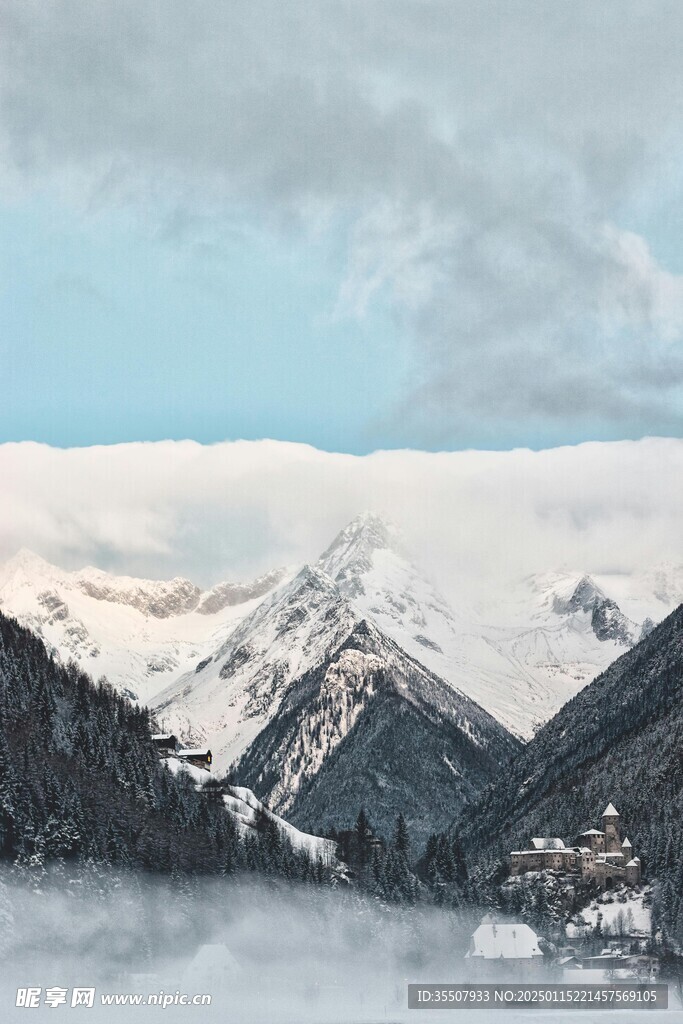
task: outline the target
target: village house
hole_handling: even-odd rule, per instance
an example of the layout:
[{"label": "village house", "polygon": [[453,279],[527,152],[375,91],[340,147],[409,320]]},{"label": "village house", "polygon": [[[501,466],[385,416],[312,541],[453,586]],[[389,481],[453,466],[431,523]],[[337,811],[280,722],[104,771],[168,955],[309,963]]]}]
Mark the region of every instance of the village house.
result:
[{"label": "village house", "polygon": [[620,835],[620,815],[610,802],[601,817],[602,830],[591,829],[578,836],[577,845],[567,848],[562,839],[539,837],[531,839],[531,848],[510,853],[510,875],[521,875],[527,872],[549,870],[578,874],[584,879],[594,879],[601,888],[605,889],[621,883],[634,887],[641,883],[641,867],[639,858],[633,856],[633,846],[627,837],[622,841]]},{"label": "village house", "polygon": [[498,923],[485,917],[472,936],[465,958],[478,977],[503,975],[516,978],[528,978],[539,974],[545,962],[544,954],[539,945],[539,936],[525,923]]},{"label": "village house", "polygon": [[577,955],[573,954],[572,955],[562,956],[558,958],[553,962],[553,966],[563,971],[568,970],[582,970],[582,963],[580,959]]}]

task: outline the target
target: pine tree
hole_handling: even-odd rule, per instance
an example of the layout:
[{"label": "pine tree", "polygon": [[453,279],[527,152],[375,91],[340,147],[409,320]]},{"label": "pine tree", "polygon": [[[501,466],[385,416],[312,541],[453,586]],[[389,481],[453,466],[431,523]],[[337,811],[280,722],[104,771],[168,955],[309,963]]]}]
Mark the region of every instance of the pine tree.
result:
[{"label": "pine tree", "polygon": [[358,850],[358,858],[361,866],[366,864],[368,859],[370,848],[370,841],[372,837],[372,832],[369,820],[364,808],[361,806],[355,826],[355,830]]},{"label": "pine tree", "polygon": [[396,820],[394,832],[393,846],[395,851],[404,858],[408,859],[410,851],[410,841],[408,827],[403,814],[399,813]]}]

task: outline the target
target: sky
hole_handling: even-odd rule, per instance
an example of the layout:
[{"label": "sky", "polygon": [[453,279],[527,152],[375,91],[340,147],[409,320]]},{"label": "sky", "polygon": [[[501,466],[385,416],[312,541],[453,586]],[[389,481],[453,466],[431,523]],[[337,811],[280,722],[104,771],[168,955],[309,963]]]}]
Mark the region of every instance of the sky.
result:
[{"label": "sky", "polygon": [[0,441],[34,440],[61,447],[190,438],[206,444],[229,439],[273,438],[356,455],[383,449],[536,448],[655,435],[680,436],[683,417],[683,110],[683,7],[674,0],[582,0],[552,4],[535,0],[358,0],[284,3],[207,0],[2,0],[0,21]]}]

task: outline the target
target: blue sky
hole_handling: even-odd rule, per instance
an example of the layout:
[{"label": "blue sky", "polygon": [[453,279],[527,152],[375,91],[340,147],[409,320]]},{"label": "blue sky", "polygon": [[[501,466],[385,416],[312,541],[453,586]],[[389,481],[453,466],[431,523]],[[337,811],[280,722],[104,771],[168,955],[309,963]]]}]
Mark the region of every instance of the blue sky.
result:
[{"label": "blue sky", "polygon": [[683,9],[663,3],[547,5],[536,1],[406,0],[360,4],[283,5],[203,0],[200,13],[181,3],[133,0],[7,0],[0,17],[0,441],[31,439],[62,446],[187,437],[202,441],[269,437],[358,454],[378,448],[539,447],[658,434],[680,436],[683,420],[683,271],[680,158],[683,153]]},{"label": "blue sky", "polygon": [[243,233],[221,240],[220,251],[204,251],[201,245],[165,235],[160,227],[148,231],[125,211],[74,218],[73,212],[42,199],[0,209],[2,251],[1,332],[7,352],[0,420],[2,440],[34,439],[60,446],[190,437],[206,443],[231,438],[272,437],[355,451],[391,444],[392,431],[381,422],[405,385],[407,366],[405,348],[388,311],[379,307],[364,321],[335,315],[335,279],[312,244],[274,245],[261,237]]}]

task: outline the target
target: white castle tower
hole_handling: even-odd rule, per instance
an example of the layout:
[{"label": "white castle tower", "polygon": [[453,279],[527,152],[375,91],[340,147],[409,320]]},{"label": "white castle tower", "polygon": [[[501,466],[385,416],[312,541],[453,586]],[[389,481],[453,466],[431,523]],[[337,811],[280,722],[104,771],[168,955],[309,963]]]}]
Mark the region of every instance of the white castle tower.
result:
[{"label": "white castle tower", "polygon": [[621,854],[625,852],[622,848],[620,837],[619,821],[620,815],[614,806],[610,801],[602,816],[602,829],[605,834],[605,853]]}]

